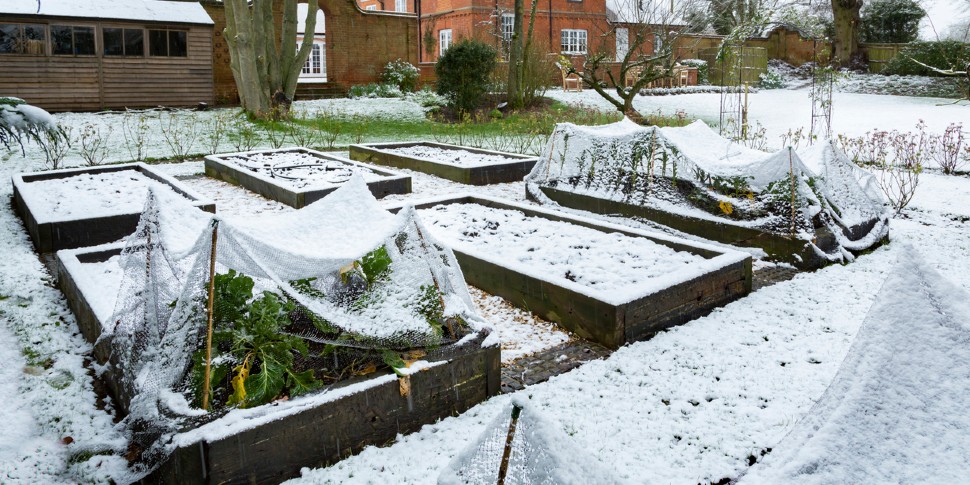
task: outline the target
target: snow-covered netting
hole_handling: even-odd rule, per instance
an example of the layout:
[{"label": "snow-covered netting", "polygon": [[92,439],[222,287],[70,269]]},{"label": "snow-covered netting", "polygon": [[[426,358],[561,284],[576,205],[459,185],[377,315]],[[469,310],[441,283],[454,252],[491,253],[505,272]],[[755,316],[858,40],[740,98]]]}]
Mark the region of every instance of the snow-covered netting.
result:
[{"label": "snow-covered netting", "polygon": [[617,123],[600,126],[580,126],[568,123],[559,124],[545,147],[538,163],[526,180],[529,195],[544,203],[554,203],[540,188],[545,187],[652,208],[681,216],[741,226],[815,244],[821,229],[827,229],[837,241],[834,247],[815,249],[818,254],[828,260],[852,260],[851,252],[869,248],[888,234],[888,214],[873,176],[853,164],[837,146],[828,140],[799,153],[789,148],[773,154],[750,149],[722,137],[700,121],[683,128],[644,127],[625,119]]},{"label": "snow-covered netting", "polygon": [[185,426],[190,416],[195,425],[241,408],[297,397],[350,378],[388,367],[401,372],[413,362],[447,357],[457,344],[487,334],[483,320],[476,314],[454,254],[430,235],[411,207],[395,215],[381,209],[361,177],[357,175],[330,196],[292,213],[234,219],[214,216],[177,203],[160,204],[155,193],[150,194],[137,231],[128,239],[120,261],[124,274],[114,313],[104,330],[112,338],[112,362],[121,371],[123,392],[131,398],[128,421],[150,460],[165,452],[165,442],[157,440]]},{"label": "snow-covered netting", "polygon": [[970,295],[941,277],[916,251],[908,248],[884,284],[832,383],[816,404],[763,462],[750,470],[740,483],[956,483],[964,481],[970,472],[970,415],[966,411],[966,392],[970,383]]},{"label": "snow-covered netting", "polygon": [[451,461],[438,477],[438,485],[482,485],[499,483],[528,485],[609,484],[621,483],[610,472],[593,459],[585,458],[588,453],[574,445],[561,429],[541,416],[538,406],[531,405],[526,399],[516,399],[511,406],[504,407],[477,439]]}]

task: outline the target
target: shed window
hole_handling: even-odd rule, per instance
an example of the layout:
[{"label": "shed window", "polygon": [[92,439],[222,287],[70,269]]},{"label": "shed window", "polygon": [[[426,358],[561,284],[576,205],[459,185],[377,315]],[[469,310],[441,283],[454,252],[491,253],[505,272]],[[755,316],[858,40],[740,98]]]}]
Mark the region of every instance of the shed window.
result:
[{"label": "shed window", "polygon": [[187,57],[187,31],[165,30],[149,30],[149,53],[151,56],[174,57]]},{"label": "shed window", "polygon": [[95,46],[94,27],[80,26],[51,25],[51,36],[52,54],[57,55],[72,55],[91,56],[95,55]]},{"label": "shed window", "polygon": [[45,55],[46,33],[44,25],[32,24],[0,24],[0,54],[18,54],[41,55]]},{"label": "shed window", "polygon": [[103,48],[105,56],[144,56],[144,33],[142,29],[103,28]]}]

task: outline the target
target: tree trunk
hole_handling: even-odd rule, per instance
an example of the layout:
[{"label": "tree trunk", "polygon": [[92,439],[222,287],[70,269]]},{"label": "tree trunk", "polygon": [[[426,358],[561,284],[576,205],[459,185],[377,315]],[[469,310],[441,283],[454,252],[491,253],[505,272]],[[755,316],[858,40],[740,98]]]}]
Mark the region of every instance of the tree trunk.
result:
[{"label": "tree trunk", "polygon": [[523,43],[522,26],[524,20],[524,11],[523,0],[514,0],[514,7],[513,11],[514,17],[508,68],[507,93],[510,107],[514,109],[521,109],[523,104],[522,87]]},{"label": "tree trunk", "polygon": [[860,11],[863,5],[864,0],[831,0],[834,23],[834,36],[832,40],[833,48],[833,62],[846,67],[859,56],[859,39]]},{"label": "tree trunk", "polygon": [[[306,23],[306,34],[297,52],[296,47],[296,0],[253,0],[252,5],[248,5],[246,0],[225,0],[227,23],[224,34],[230,53],[230,64],[243,109],[249,114],[258,118],[282,118],[287,116],[296,89],[297,79],[312,48],[317,14],[319,7],[316,1],[309,1]],[[284,1],[280,37],[276,36],[273,3]]]}]

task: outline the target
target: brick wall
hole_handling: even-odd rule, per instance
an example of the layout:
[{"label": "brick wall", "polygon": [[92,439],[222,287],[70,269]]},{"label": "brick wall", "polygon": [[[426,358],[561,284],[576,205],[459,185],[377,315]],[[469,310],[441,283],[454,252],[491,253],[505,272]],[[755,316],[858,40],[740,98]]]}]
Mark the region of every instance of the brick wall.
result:
[{"label": "brick wall", "polygon": [[[381,71],[388,62],[401,58],[414,64],[418,64],[418,30],[417,17],[413,14],[386,12],[363,11],[354,0],[318,0],[326,20],[326,57],[328,82],[336,84],[345,89],[352,85],[376,82]],[[223,4],[208,0],[204,0],[203,5],[215,23],[213,47],[213,76],[216,101],[225,104],[238,103],[238,94],[232,74],[228,48],[222,36],[226,21]],[[276,0],[273,10],[277,12],[278,30],[281,19],[282,0]]]}]

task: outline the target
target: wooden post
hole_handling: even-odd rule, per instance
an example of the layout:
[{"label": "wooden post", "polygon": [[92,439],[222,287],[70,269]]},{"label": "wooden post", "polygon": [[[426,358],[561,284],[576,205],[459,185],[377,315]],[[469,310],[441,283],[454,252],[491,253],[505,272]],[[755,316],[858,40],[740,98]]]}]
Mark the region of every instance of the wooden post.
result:
[{"label": "wooden post", "polygon": [[214,308],[215,274],[216,251],[218,228],[218,221],[214,219],[212,229],[212,236],[210,256],[209,281],[207,311],[206,362],[203,389],[202,408],[208,411],[212,353],[212,344]]},{"label": "wooden post", "polygon": [[511,419],[499,471],[497,483],[499,485],[504,485],[508,469],[512,447],[516,430],[517,422],[522,409],[518,406],[513,404]]}]

